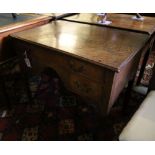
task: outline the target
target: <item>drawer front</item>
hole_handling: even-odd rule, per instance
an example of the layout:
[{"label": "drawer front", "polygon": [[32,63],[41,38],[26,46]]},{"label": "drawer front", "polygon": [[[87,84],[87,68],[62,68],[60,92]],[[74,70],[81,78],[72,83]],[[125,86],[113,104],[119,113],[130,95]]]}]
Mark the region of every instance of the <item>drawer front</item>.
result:
[{"label": "drawer front", "polygon": [[103,80],[104,75],[103,74],[103,69],[100,67],[90,63],[83,60],[78,59],[58,52],[50,49],[44,48],[40,48],[39,46],[35,46],[30,44],[23,43],[19,43],[19,45],[17,44],[19,47],[17,48],[23,51],[21,52],[23,52],[27,51],[30,55],[32,62],[32,68],[35,64],[33,61],[36,62],[36,61],[46,66],[50,66],[55,68],[62,68],[62,70],[67,70],[65,71],[69,72],[81,75],[95,82],[101,83]]},{"label": "drawer front", "polygon": [[101,68],[93,64],[91,64],[88,62],[86,62],[82,60],[75,59],[75,58],[68,57],[64,60],[66,60],[65,64],[66,63],[65,67],[66,65],[70,71],[76,73],[81,74],[94,81],[98,82],[102,82],[103,80],[103,73]]},{"label": "drawer front", "polygon": [[62,55],[57,52],[44,48],[42,48],[38,46],[36,46],[22,42],[18,43],[17,41],[16,46],[16,51],[19,53],[24,53],[26,51],[32,63],[32,67],[36,67],[36,62],[38,62],[43,65],[46,66],[52,67],[54,66],[60,68],[60,67],[64,69],[65,64],[66,60],[65,61],[65,56]]},{"label": "drawer front", "polygon": [[76,73],[80,74],[96,82],[102,82],[103,80],[103,75],[102,68],[100,67],[85,61],[74,58],[70,56],[68,56],[64,54],[62,54],[56,51],[43,48],[36,47],[31,45],[22,45],[23,49],[22,47],[23,52],[26,51],[31,54],[30,55],[33,62],[33,59],[38,60],[36,61],[40,62],[45,65],[53,65],[59,67],[60,67],[64,70],[65,70]]},{"label": "drawer front", "polygon": [[55,53],[55,52],[47,50],[41,49],[37,48],[39,49],[36,49],[32,48],[31,51],[32,51],[31,54],[32,59],[36,59],[42,63],[46,64],[48,67],[48,65],[52,65],[53,64],[55,66],[59,66],[64,68],[65,59],[64,57],[60,55]]},{"label": "drawer front", "polygon": [[102,88],[100,84],[99,86],[99,84],[92,81],[82,76],[80,76],[77,74],[71,74],[69,77],[68,81],[69,83],[69,88],[81,96],[90,98],[94,100],[101,98],[102,92]]}]

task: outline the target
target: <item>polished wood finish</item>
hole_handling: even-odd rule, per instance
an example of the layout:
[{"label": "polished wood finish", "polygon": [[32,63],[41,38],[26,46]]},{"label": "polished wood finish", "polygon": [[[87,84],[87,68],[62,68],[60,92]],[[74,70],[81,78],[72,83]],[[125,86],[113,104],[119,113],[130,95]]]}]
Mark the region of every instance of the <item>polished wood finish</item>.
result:
[{"label": "polished wood finish", "polygon": [[100,110],[103,115],[107,114],[114,103],[127,82],[132,79],[135,75],[138,64],[142,50],[148,40],[148,35],[139,33],[131,32],[104,27],[100,27],[93,25],[87,25],[78,23],[74,23],[65,21],[57,21],[43,26],[21,32],[11,35],[11,39],[14,46],[14,50],[20,54],[26,51],[30,54],[29,55],[34,71],[39,71],[44,67],[50,67],[54,69],[59,75],[67,88],[72,91],[80,95],[84,99],[89,102],[96,103],[99,107]]},{"label": "polished wood finish", "polygon": [[[143,60],[143,62],[140,68],[140,72],[139,76],[137,80],[137,85],[139,85],[143,76],[144,72],[149,56],[154,44],[155,36],[155,19],[154,17],[150,17],[142,16],[144,17],[144,21],[137,21],[132,19],[132,17],[136,15],[132,14],[134,15],[122,14],[115,14],[109,13],[107,17],[107,20],[109,20],[113,22],[109,25],[106,26],[111,27],[119,29],[125,29],[131,31],[136,31],[142,33],[146,33],[150,36],[148,49],[144,51],[147,51],[142,55],[144,55]],[[83,14],[76,15],[69,17],[63,19],[65,20],[75,22],[77,22],[89,24],[93,24],[101,26],[103,25],[97,21],[99,21],[99,18],[97,14],[93,13],[81,13]]]},{"label": "polished wood finish", "polygon": [[[113,21],[112,22],[110,25],[106,25],[108,26],[118,28],[130,30],[137,31],[144,33],[153,34],[155,30],[155,19],[154,17],[150,17],[142,16],[144,17],[144,21],[140,21],[134,20],[131,18],[135,15],[122,14],[118,14],[110,13],[107,16],[107,20]],[[64,18],[62,19],[70,21],[86,23],[91,24],[103,25],[104,24],[99,23],[99,18],[97,14],[93,13],[82,13],[80,14]]]},{"label": "polished wood finish", "polygon": [[109,69],[119,72],[120,69],[129,61],[135,56],[145,43],[149,36],[147,35],[125,31],[118,30],[104,27],[104,28],[96,26],[92,26],[75,23],[67,22],[63,21],[59,21],[52,24],[47,24],[43,26],[37,28],[22,32],[16,33],[16,38],[22,39],[33,43],[42,45],[52,49],[57,49],[62,53],[82,59]]},{"label": "polished wood finish", "polygon": [[[32,15],[26,14],[28,16],[33,16],[33,18],[31,19],[26,19],[25,21],[17,22],[12,22],[11,24],[0,26],[0,60],[3,60],[7,58],[5,57],[8,57],[9,53],[7,53],[9,47],[6,46],[9,46],[9,43],[7,39],[8,35],[12,34],[13,33],[28,29],[38,26],[45,24],[52,20],[52,17],[47,16],[43,15],[34,15],[36,14]],[[7,56],[5,56],[6,54]]]},{"label": "polished wood finish", "polygon": [[5,25],[0,27],[0,34],[4,33],[8,31],[11,31],[12,30],[21,28],[25,26],[33,25],[34,24],[38,24],[38,26],[40,22],[41,23],[46,22],[46,23],[50,20],[51,20],[52,17],[51,17],[44,15],[38,15],[34,16],[36,15],[31,15],[27,14],[27,16],[32,16],[33,18],[31,19],[27,19],[22,21],[16,22],[12,22],[11,24]]}]

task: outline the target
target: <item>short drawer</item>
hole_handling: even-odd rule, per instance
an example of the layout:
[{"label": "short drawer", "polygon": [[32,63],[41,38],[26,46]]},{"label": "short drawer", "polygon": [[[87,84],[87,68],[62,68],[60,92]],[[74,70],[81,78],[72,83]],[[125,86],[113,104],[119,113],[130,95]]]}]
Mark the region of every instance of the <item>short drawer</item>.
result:
[{"label": "short drawer", "polygon": [[[29,57],[32,61],[33,63],[33,61],[37,61],[46,66],[52,65],[52,64],[54,65],[63,67],[65,63],[65,56],[62,55],[55,51],[47,49],[48,48],[43,48],[39,46],[36,46],[22,42],[18,43],[17,41],[16,46],[16,51],[19,53],[24,53],[26,51]],[[31,65],[33,65],[32,68],[35,64],[35,63]]]},{"label": "short drawer", "polygon": [[68,57],[64,60],[66,60],[66,65],[71,72],[81,74],[94,81],[98,82],[102,82],[103,80],[103,73],[101,68],[93,64],[90,64],[90,63],[83,60],[76,59],[71,57]]},{"label": "short drawer", "polygon": [[102,86],[97,83],[94,82],[82,76],[80,76],[76,74],[71,74],[69,77],[68,81],[69,83],[69,88],[81,96],[90,98],[94,100],[101,98],[102,94]]}]

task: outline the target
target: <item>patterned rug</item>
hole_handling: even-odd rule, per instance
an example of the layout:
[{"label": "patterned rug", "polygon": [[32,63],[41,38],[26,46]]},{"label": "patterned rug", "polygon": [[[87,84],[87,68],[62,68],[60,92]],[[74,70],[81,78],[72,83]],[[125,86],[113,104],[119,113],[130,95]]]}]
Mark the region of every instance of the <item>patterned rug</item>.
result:
[{"label": "patterned rug", "polygon": [[149,57],[146,67],[144,73],[143,77],[141,81],[141,84],[147,86],[149,83],[149,81],[152,76],[152,69],[155,63],[155,51],[153,51]]},{"label": "patterned rug", "polygon": [[[19,140],[30,141],[36,140],[40,141],[67,140],[90,140],[118,140],[118,137],[123,128],[127,123],[145,97],[144,96],[132,91],[131,97],[128,108],[124,113],[122,110],[123,104],[124,90],[106,118],[102,119],[98,116],[97,107],[93,104],[89,104],[82,101],[79,96],[65,89],[59,78],[51,69],[47,68],[39,75],[33,75],[29,81],[32,92],[33,98],[33,104],[29,103],[27,96],[23,87],[21,87],[21,80],[16,80],[12,83],[7,85],[12,105],[10,109],[6,109],[6,106],[1,107],[0,112],[0,140],[6,141],[10,140],[12,141]],[[147,85],[151,74],[151,69],[154,65],[153,60],[155,51],[150,58],[142,82],[143,85]],[[10,91],[13,85],[16,89],[16,92]],[[15,93],[17,98],[14,100]]]}]

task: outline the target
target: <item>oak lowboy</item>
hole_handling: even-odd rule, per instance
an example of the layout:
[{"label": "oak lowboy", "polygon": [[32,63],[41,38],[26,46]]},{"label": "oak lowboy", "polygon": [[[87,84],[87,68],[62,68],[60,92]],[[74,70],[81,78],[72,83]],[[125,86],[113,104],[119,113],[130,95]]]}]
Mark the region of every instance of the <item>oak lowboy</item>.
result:
[{"label": "oak lowboy", "polygon": [[14,49],[19,55],[26,51],[28,54],[32,64],[32,68],[35,72],[43,70],[41,69],[47,66],[53,68],[59,75],[67,88],[72,91],[78,94],[85,100],[92,103],[97,104],[102,115],[106,115],[109,111],[127,82],[134,78],[142,51],[147,50],[148,35],[134,32],[130,32],[125,30],[119,30],[111,28],[105,27],[99,27],[94,25],[90,25],[70,22],[64,21],[57,21],[49,24],[21,32],[16,33],[10,36],[14,46]]}]

